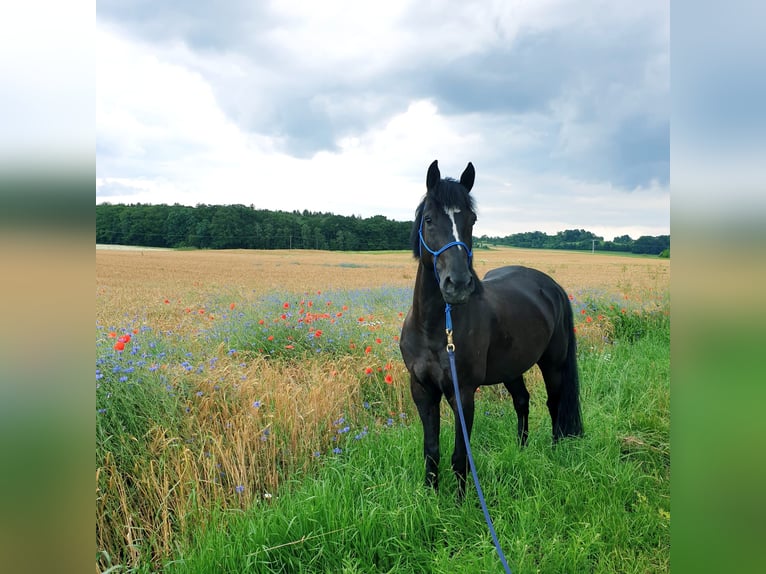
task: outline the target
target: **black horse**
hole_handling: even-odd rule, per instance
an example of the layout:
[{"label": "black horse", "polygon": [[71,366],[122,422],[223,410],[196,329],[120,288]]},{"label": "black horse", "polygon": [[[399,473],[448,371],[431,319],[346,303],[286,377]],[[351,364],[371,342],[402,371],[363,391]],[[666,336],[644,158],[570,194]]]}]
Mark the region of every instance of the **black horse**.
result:
[{"label": "black horse", "polygon": [[[528,433],[529,395],[522,375],[536,363],[542,372],[548,396],[547,404],[552,421],[553,440],[582,434],[573,314],[567,294],[551,277],[537,270],[520,266],[508,266],[489,271],[482,282],[472,266],[472,231],[476,217],[471,191],[475,177],[474,166],[469,162],[459,181],[442,179],[435,160],[427,171],[427,193],[417,209],[412,234],[413,252],[419,260],[412,305],[403,324],[399,347],[410,376],[411,393],[423,424],[426,484],[438,489],[440,402],[443,395],[457,414],[447,349],[445,306],[450,304],[455,358],[460,394],[469,437],[474,417],[474,394],[479,386],[503,383],[512,396],[518,419],[518,437],[522,446],[526,444]],[[460,427],[457,422],[452,467],[458,478],[458,496],[464,496],[467,467],[466,447]]]}]

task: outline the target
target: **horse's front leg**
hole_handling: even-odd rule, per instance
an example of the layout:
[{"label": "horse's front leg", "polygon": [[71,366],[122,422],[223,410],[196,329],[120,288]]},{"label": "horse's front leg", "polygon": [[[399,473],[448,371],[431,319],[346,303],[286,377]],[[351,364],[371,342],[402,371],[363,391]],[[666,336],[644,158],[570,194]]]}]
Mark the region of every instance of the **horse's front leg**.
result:
[{"label": "horse's front leg", "polygon": [[441,399],[441,392],[433,387],[424,385],[411,374],[411,393],[420,417],[423,426],[425,470],[425,484],[438,490],[438,469],[440,458],[439,448],[440,420],[439,404]]},{"label": "horse's front leg", "polygon": [[[458,482],[458,499],[461,500],[465,497],[466,477],[468,468],[467,451],[454,394],[449,401],[455,415],[456,432],[455,435],[455,445],[452,457],[452,468],[456,475]],[[463,413],[465,421],[467,433],[470,440],[474,417],[474,398],[475,388],[460,388],[460,395]]]}]

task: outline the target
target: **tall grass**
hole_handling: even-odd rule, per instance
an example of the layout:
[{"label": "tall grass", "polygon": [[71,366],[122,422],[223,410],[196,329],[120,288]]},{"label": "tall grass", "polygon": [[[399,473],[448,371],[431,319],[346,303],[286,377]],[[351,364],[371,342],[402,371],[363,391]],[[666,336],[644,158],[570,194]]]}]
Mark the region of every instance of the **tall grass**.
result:
[{"label": "tall grass", "polygon": [[[451,414],[445,406],[442,429],[443,481],[438,495],[423,488],[422,431],[410,398],[406,374],[396,347],[402,312],[409,306],[408,291],[389,288],[315,295],[272,295],[248,306],[224,297],[205,306],[202,313],[161,302],[119,328],[104,326],[97,328],[97,565],[101,570],[118,564],[143,573],[159,568],[169,572],[456,572],[497,571],[499,563],[473,494],[461,506],[454,501],[455,482],[447,468],[454,429]],[[669,569],[669,307],[667,301],[630,303],[588,293],[571,296],[576,311],[586,437],[551,446],[544,388],[536,371],[528,380],[532,397],[529,446],[522,452],[515,441],[516,417],[506,391],[486,387],[479,393],[472,446],[498,534],[514,572],[655,572]],[[114,351],[111,334],[132,333],[124,351]]]}]

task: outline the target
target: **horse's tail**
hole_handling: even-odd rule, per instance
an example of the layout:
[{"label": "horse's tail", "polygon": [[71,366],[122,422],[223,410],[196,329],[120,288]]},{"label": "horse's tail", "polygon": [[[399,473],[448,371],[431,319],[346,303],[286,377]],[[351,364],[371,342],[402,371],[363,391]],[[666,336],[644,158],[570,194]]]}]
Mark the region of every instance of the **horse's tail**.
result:
[{"label": "horse's tail", "polygon": [[558,424],[560,436],[579,436],[583,434],[583,428],[580,403],[579,376],[577,362],[577,346],[572,307],[564,291],[564,326],[568,339],[568,349],[563,368],[560,391],[560,400],[558,410]]}]

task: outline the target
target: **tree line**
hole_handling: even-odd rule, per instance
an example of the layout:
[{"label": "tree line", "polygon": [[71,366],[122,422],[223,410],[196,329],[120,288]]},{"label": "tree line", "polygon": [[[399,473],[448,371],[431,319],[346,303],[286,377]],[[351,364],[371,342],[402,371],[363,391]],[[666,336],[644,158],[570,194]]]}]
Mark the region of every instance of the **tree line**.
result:
[{"label": "tree line", "polygon": [[627,235],[616,237],[611,241],[605,241],[603,237],[582,229],[559,231],[553,236],[540,231],[518,233],[503,237],[492,237],[482,236],[479,240],[479,244],[491,244],[527,248],[610,251],[660,255],[669,257],[670,247],[670,235],[650,236],[641,236],[635,240]]},{"label": "tree line", "polygon": [[96,243],[135,245],[151,247],[218,249],[310,249],[333,250],[397,250],[409,248],[411,223],[394,221],[380,215],[366,218],[305,211],[273,211],[238,205],[198,205],[194,207],[180,205],[116,204],[103,203],[96,205]]},{"label": "tree line", "polygon": [[[367,218],[306,211],[271,211],[243,205],[198,205],[194,207],[181,205],[121,204],[96,204],[96,243],[134,245],[150,247],[214,249],[309,249],[354,251],[365,250],[396,250],[409,249],[412,223],[390,220],[380,215]],[[531,248],[614,251],[651,254],[669,253],[670,236],[642,236],[635,240],[626,235],[607,241],[587,230],[565,230],[552,236],[539,231],[519,233],[503,237],[482,236],[473,240],[477,247],[496,245]]]}]

